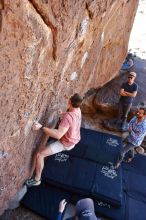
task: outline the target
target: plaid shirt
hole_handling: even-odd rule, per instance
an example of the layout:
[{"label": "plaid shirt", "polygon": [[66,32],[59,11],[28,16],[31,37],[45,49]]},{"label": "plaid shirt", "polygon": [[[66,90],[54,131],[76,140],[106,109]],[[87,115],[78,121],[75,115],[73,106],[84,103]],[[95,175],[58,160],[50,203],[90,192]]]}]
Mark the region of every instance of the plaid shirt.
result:
[{"label": "plaid shirt", "polygon": [[138,120],[136,116],[134,117],[133,117],[129,123],[129,125],[130,135],[129,133],[127,140],[128,138],[128,142],[129,142],[136,146],[140,146],[146,134],[146,118],[144,118],[144,120],[140,122],[138,122]]}]

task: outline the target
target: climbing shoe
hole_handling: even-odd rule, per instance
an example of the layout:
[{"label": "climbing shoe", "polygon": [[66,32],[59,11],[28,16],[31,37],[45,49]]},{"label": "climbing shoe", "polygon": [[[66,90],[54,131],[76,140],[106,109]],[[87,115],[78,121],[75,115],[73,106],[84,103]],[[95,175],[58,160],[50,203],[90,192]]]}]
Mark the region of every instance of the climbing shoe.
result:
[{"label": "climbing shoe", "polygon": [[38,180],[38,181],[33,178],[26,180],[25,184],[29,187],[36,186],[40,185],[41,184],[41,180]]}]

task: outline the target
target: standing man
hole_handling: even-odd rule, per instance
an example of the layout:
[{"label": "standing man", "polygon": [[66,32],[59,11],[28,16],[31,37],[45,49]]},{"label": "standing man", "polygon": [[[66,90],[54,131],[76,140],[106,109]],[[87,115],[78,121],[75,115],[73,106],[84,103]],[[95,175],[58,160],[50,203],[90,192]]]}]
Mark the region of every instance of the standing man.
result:
[{"label": "standing man", "polygon": [[33,130],[37,131],[41,129],[47,135],[56,139],[58,139],[57,141],[51,144],[46,147],[45,146],[38,151],[34,158],[35,170],[35,177],[31,178],[26,181],[26,185],[30,187],[31,186],[35,186],[40,185],[41,181],[41,176],[44,165],[44,158],[60,152],[62,151],[69,150],[73,149],[75,146],[80,140],[80,136],[81,118],[81,113],[80,106],[82,102],[82,99],[79,94],[75,93],[69,100],[68,105],[68,111],[62,114],[62,119],[58,128],[59,129],[52,129],[45,127],[38,123],[33,124]]},{"label": "standing man", "polygon": [[138,110],[136,117],[135,115],[131,120],[129,124],[129,134],[127,138],[126,139],[126,143],[124,147],[122,149],[118,158],[115,168],[118,168],[123,160],[126,153],[132,150],[132,151],[136,148],[140,146],[146,134],[146,109],[142,107]]},{"label": "standing man", "polygon": [[118,108],[119,106],[119,117],[118,117],[121,123],[121,126],[124,127],[126,120],[127,122],[127,117],[129,112],[132,105],[133,99],[134,98],[136,97],[138,88],[137,84],[134,82],[136,77],[136,73],[134,72],[130,72],[129,76],[128,74],[128,78],[127,82],[122,84],[120,92],[120,98]]}]

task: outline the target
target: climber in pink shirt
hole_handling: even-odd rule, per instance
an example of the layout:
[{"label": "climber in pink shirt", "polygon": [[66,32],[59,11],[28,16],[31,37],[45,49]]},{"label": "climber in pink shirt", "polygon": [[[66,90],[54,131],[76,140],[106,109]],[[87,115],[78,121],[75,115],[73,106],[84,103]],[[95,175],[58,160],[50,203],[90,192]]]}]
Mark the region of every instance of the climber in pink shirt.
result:
[{"label": "climber in pink shirt", "polygon": [[46,147],[45,146],[39,150],[35,156],[34,160],[35,166],[34,165],[35,171],[35,176],[34,178],[30,178],[26,181],[26,185],[30,187],[31,186],[35,186],[40,185],[41,181],[41,176],[44,165],[44,158],[60,152],[65,150],[69,150],[73,149],[76,144],[80,141],[80,137],[81,117],[81,113],[80,106],[82,102],[82,99],[79,94],[75,93],[69,100],[68,105],[68,111],[64,113],[61,114],[62,118],[59,126],[58,129],[53,129],[45,127],[44,127],[39,123],[34,123],[33,128],[36,131],[41,129],[48,136],[49,136],[59,140],[51,144]]}]

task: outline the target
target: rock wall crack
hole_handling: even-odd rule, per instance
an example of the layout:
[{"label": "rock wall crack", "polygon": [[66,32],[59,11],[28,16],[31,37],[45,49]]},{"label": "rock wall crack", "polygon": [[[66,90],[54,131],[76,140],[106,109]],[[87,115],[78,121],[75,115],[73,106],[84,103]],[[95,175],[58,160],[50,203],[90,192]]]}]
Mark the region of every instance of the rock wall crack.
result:
[{"label": "rock wall crack", "polygon": [[53,47],[52,56],[55,61],[57,57],[56,52],[57,54],[57,41],[56,43],[57,39],[56,41],[57,37],[57,27],[53,25],[48,16],[47,18],[43,13],[39,6],[35,1],[36,0],[28,0],[35,10],[39,15],[45,24],[51,29],[53,37]]}]

